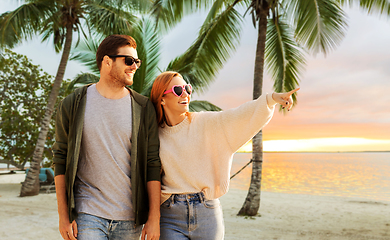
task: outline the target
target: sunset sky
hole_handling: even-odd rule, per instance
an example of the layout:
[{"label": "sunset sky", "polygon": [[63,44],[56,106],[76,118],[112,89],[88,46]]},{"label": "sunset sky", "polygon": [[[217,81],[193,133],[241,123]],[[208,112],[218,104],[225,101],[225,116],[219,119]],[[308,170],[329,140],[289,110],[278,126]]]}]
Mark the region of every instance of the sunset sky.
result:
[{"label": "sunset sky", "polygon": [[[321,54],[314,56],[307,55],[307,65],[300,82],[301,89],[298,93],[298,104],[287,116],[276,111],[272,120],[264,129],[264,151],[390,151],[390,19],[385,17],[370,16],[356,9],[345,9],[348,16],[348,28],[346,36],[338,48],[325,57]],[[245,102],[251,100],[252,94],[255,51],[257,36],[257,31],[252,25],[250,17],[246,15],[240,45],[220,73],[216,80],[203,95],[195,94],[193,99],[207,100],[225,109],[236,107]],[[162,51],[160,68],[164,69],[173,58],[183,53],[194,40],[205,15],[201,14],[195,14],[186,18],[164,38]],[[39,65],[48,73],[55,75],[60,59],[60,54],[55,53],[51,42],[41,43],[38,36],[35,40],[24,43],[12,51],[27,55],[34,63]],[[69,62],[65,77],[72,78],[79,73],[88,71],[77,62]],[[0,4],[0,13],[15,9],[18,1],[2,0]],[[272,93],[272,84],[270,76],[265,74],[263,93]]]}]

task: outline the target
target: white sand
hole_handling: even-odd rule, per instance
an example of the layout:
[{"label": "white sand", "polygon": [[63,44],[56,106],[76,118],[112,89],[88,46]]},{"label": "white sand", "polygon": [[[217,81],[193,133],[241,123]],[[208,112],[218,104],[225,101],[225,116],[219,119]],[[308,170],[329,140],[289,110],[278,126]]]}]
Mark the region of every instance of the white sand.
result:
[{"label": "white sand", "polygon": [[364,199],[354,198],[331,197],[263,192],[261,198],[261,205],[259,213],[261,217],[250,218],[238,217],[236,215],[244,202],[246,195],[246,191],[231,189],[228,194],[222,197],[221,201],[223,205],[226,230],[226,239],[274,239],[287,240],[320,239],[327,240],[332,239],[343,240],[348,239],[352,240],[369,239],[390,239],[390,202],[386,201],[372,201]]},{"label": "white sand", "polygon": [[[343,239],[364,240],[371,239],[390,240],[390,201],[376,201],[354,198],[330,197],[262,192],[261,207],[259,213],[262,217],[246,218],[236,216],[246,196],[246,191],[231,189],[221,200],[223,206],[226,231],[226,239],[253,239],[280,240],[331,239],[339,240]],[[38,196],[19,198],[20,182],[24,180],[24,174],[9,174],[0,176],[0,204],[1,208],[0,215],[0,239],[62,239],[57,229],[58,219],[55,193],[42,193]]]}]

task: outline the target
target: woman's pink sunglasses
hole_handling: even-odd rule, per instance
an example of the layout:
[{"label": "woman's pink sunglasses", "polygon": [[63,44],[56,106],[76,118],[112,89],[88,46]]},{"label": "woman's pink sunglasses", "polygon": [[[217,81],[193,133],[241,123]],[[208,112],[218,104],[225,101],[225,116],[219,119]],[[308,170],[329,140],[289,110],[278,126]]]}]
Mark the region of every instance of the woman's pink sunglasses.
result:
[{"label": "woman's pink sunglasses", "polygon": [[185,84],[187,85],[174,85],[171,89],[164,92],[164,94],[170,93],[171,92],[178,97],[182,96],[183,92],[184,94],[184,90],[186,91],[188,95],[191,95],[192,91],[192,86],[189,84]]}]

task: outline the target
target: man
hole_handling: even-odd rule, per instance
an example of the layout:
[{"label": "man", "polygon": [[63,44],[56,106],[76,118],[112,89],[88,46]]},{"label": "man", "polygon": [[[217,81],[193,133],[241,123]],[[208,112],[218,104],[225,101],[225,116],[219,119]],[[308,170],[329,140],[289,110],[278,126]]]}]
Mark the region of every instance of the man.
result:
[{"label": "man", "polygon": [[159,146],[158,131],[155,113],[152,103],[145,97],[126,87],[133,84],[133,77],[141,62],[138,58],[136,48],[136,42],[132,37],[124,35],[111,35],[102,41],[97,51],[96,58],[100,73],[100,79],[98,83],[80,88],[65,98],[59,105],[56,120],[56,141],[53,147],[55,170],[55,180],[59,218],[59,228],[61,235],[64,239],[92,240],[99,239],[139,239],[142,231],[142,239],[152,240],[159,239],[160,197],[161,190],[160,177],[161,165],[159,155]]}]

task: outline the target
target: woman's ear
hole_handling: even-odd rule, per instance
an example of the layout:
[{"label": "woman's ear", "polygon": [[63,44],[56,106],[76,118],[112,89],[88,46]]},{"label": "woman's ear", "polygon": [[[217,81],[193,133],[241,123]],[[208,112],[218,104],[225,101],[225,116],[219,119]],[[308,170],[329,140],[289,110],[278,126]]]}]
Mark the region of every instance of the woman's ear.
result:
[{"label": "woman's ear", "polygon": [[165,103],[163,99],[161,101],[161,105],[165,105]]}]

